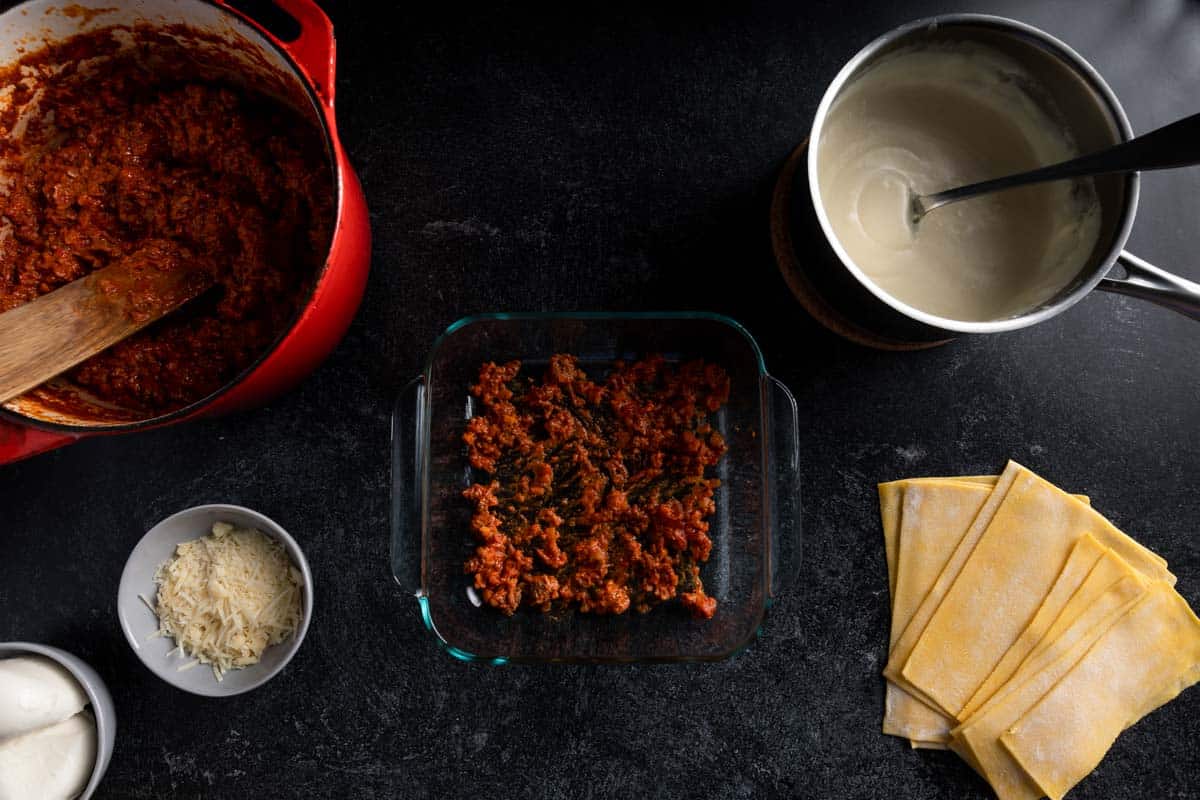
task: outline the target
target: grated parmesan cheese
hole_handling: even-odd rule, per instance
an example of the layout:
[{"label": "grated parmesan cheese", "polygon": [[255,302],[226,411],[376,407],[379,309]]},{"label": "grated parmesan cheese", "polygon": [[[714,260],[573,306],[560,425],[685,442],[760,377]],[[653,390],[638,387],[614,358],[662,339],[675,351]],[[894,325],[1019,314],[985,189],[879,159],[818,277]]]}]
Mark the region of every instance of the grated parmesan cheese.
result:
[{"label": "grated parmesan cheese", "polygon": [[159,619],[159,635],[173,637],[181,654],[194,660],[180,668],[185,670],[199,663],[210,664],[218,681],[227,671],[257,664],[267,646],[281,643],[296,631],[301,619],[301,574],[291,563],[282,545],[256,529],[238,528],[227,522],[216,522],[208,536],[179,544],[173,557],[159,567],[154,578],[158,588],[155,612]]}]

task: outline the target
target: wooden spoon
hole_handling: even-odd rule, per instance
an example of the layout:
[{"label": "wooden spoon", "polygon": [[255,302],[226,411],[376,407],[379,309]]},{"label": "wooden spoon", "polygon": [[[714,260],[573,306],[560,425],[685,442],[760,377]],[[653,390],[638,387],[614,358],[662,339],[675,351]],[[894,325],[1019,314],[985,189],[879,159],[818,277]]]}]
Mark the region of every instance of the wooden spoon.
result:
[{"label": "wooden spoon", "polygon": [[214,284],[211,271],[171,244],[156,241],[108,266],[0,315],[0,404],[16,397],[75,366],[176,309]]}]

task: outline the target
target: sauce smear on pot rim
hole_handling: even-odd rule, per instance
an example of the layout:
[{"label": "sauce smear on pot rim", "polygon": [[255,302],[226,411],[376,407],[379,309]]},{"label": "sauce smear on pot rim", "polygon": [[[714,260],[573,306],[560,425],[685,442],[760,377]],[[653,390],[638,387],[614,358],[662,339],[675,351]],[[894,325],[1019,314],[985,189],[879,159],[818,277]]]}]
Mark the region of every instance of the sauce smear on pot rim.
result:
[{"label": "sauce smear on pot rim", "polygon": [[618,362],[602,382],[591,381],[570,354],[553,356],[539,381],[520,375],[521,362],[483,365],[471,391],[482,407],[463,434],[471,466],[491,479],[474,484],[462,493],[475,507],[470,527],[479,544],[464,567],[486,603],[510,615],[523,605],[544,611],[559,607],[600,614],[648,611],[655,604],[675,598],[696,618],[712,618],[717,601],[705,593],[699,574],[711,551],[707,518],[715,512],[714,491],[721,482],[704,475],[724,455],[727,445],[708,419],[728,401],[730,379],[720,367],[695,360],[674,368],[658,355],[629,364]]}]

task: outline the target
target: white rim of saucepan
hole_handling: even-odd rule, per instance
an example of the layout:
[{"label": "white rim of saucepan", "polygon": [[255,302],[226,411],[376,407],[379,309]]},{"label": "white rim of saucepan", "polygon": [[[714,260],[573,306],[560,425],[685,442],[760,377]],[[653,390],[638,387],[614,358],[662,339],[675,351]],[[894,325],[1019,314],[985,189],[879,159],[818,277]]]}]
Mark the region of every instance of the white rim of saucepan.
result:
[{"label": "white rim of saucepan", "polygon": [[[313,580],[308,562],[298,543],[283,527],[268,517],[251,509],[231,504],[206,504],[188,508],[171,515],[150,528],[131,552],[123,570],[118,593],[118,614],[121,627],[127,641],[141,662],[157,677],[176,688],[192,694],[208,697],[232,697],[257,689],[284,670],[301,646],[310,624],[313,608]],[[302,613],[299,627],[289,640],[273,646],[287,648],[280,662],[244,686],[236,689],[227,689],[213,677],[210,691],[186,685],[179,680],[176,666],[168,662],[151,663],[128,619],[120,597],[127,595],[126,589],[134,589],[131,596],[142,594],[151,599],[156,594],[154,586],[131,587],[133,579],[128,573],[145,541],[159,528],[181,518],[212,511],[232,514],[252,520],[256,528],[282,544],[293,564],[302,574]],[[192,539],[206,535],[209,530],[196,530]],[[205,670],[211,677],[212,672],[205,667],[196,667]],[[254,669],[260,665],[254,665],[246,669]],[[180,542],[190,539],[181,537]]]},{"label": "white rim of saucepan", "polygon": [[812,203],[826,239],[846,268],[860,284],[881,301],[907,317],[940,329],[964,333],[991,333],[1015,330],[1039,323],[1066,310],[1091,292],[1112,267],[1129,237],[1138,205],[1140,173],[1130,173],[1118,231],[1108,254],[1089,277],[1068,294],[1046,305],[1015,317],[981,322],[950,319],[919,310],[893,297],[878,286],[856,265],[833,232],[820,195],[817,179],[817,151],[826,118],[833,103],[861,66],[885,46],[915,31],[950,26],[984,26],[1012,33],[1039,42],[1045,50],[1075,72],[1100,95],[1123,140],[1133,138],[1133,132],[1127,116],[1115,94],[1094,67],[1068,45],[1042,30],[1018,21],[994,15],[964,13],[934,16],[905,24],[878,37],[857,53],[839,72],[826,91],[816,113],[809,137],[807,168]]}]

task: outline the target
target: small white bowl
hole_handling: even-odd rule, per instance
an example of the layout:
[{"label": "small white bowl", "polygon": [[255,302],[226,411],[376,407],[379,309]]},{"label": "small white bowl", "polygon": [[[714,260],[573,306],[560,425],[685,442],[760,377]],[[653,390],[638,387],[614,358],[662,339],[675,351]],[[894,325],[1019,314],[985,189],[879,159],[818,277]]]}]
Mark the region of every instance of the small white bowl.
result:
[{"label": "small white bowl", "polygon": [[[143,663],[157,676],[175,687],[194,694],[211,697],[225,697],[244,693],[261,686],[281,671],[295,654],[304,638],[311,620],[313,604],[312,577],[307,560],[295,540],[280,525],[263,515],[241,506],[213,504],[190,508],[168,517],[149,530],[133,550],[124,568],[118,592],[118,617],[127,640]],[[281,543],[302,577],[302,617],[297,631],[286,640],[265,650],[259,663],[227,672],[219,682],[209,665],[202,664],[180,671],[191,660],[178,653],[167,655],[177,646],[173,638],[152,636],[159,628],[158,619],[138,595],[154,604],[157,590],[154,577],[159,566],[172,557],[178,544],[207,535],[218,520],[259,530]]]},{"label": "small white bowl", "polygon": [[111,696],[104,682],[90,666],[76,656],[57,648],[28,642],[0,642],[0,659],[25,655],[36,655],[48,658],[65,668],[79,683],[87,696],[97,729],[97,747],[95,761],[90,779],[78,800],[88,800],[94,793],[107,769],[113,752],[116,734],[116,712]]}]

